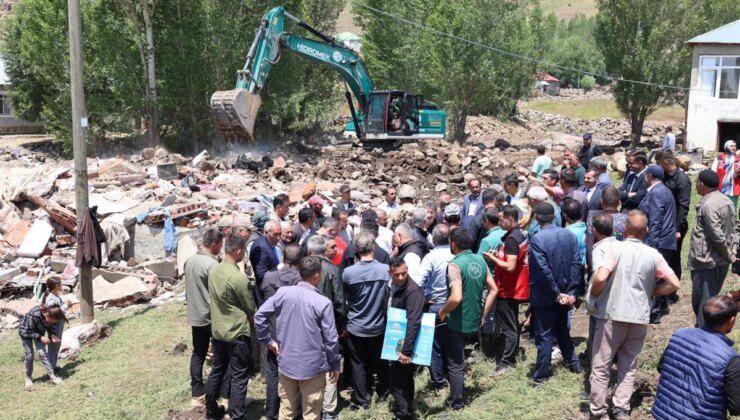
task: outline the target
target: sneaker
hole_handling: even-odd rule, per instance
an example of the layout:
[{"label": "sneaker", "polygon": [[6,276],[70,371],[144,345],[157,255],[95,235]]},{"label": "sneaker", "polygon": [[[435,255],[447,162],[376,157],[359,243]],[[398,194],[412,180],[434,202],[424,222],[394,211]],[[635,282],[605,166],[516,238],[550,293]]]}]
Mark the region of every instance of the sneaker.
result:
[{"label": "sneaker", "polygon": [[61,378],[56,376],[55,375],[52,379],[51,377],[51,383],[55,385],[61,385],[63,382]]},{"label": "sneaker", "polygon": [[495,370],[490,376],[494,378],[498,377],[504,374],[513,368],[513,366],[507,365],[499,365]]},{"label": "sneaker", "polygon": [[25,378],[25,383],[24,388],[27,390],[31,390],[33,387],[33,382],[31,378]]}]

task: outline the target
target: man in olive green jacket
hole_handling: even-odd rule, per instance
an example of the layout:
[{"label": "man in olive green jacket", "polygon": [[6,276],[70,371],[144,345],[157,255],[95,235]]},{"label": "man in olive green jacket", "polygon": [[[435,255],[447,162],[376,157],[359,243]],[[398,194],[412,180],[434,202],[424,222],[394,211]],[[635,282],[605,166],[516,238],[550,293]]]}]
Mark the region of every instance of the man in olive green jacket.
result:
[{"label": "man in olive green jacket", "polygon": [[735,261],[735,249],[737,242],[735,233],[736,225],[735,207],[729,198],[717,190],[720,181],[718,176],[713,170],[705,170],[699,173],[696,182],[697,193],[703,197],[698,205],[694,228],[691,234],[689,260],[692,282],[692,307],[697,318],[696,325],[700,329],[704,324],[702,309],[705,303],[712,297],[717,295],[722,288],[730,264]]},{"label": "man in olive green jacket", "polygon": [[223,262],[213,267],[209,274],[208,283],[210,299],[214,357],[213,365],[206,388],[206,418],[221,418],[224,413],[217,403],[221,388],[227,369],[230,369],[229,413],[232,419],[246,419],[246,398],[252,349],[250,337],[252,333],[251,327],[256,307],[253,297],[250,292],[247,276],[238,268],[237,263],[243,260],[246,249],[246,242],[244,238],[234,235],[228,239],[225,248],[225,257]]}]

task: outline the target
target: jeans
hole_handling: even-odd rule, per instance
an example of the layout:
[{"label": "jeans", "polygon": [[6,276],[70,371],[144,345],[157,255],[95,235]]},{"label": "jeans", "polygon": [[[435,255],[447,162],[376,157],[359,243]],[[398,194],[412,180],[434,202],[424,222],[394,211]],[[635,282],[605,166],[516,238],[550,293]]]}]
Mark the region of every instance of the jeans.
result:
[{"label": "jeans", "polygon": [[394,415],[396,419],[412,419],[412,413],[411,407],[415,392],[414,387],[414,373],[416,365],[412,364],[404,365],[398,362],[392,362],[390,368],[390,388],[395,401]]},{"label": "jeans", "polygon": [[[382,335],[371,337],[361,337],[349,334],[349,349],[353,383],[353,389],[352,402],[357,405],[364,406],[368,406],[371,400],[373,387],[379,396],[385,396],[388,392],[388,362],[380,359],[384,336]],[[374,377],[377,373],[377,385]]]},{"label": "jeans", "polygon": [[464,389],[464,372],[465,366],[464,351],[466,342],[470,335],[453,329],[446,326],[444,341],[445,343],[444,350],[448,366],[450,387],[450,393],[449,402],[454,409],[458,409],[464,407],[464,401],[463,397]]},{"label": "jeans", "polygon": [[278,362],[277,357],[273,352],[268,350],[266,357],[266,362],[263,371],[266,384],[265,416],[267,420],[277,420],[280,407],[280,397],[278,389],[279,381]]},{"label": "jeans", "polygon": [[557,339],[558,344],[561,350],[564,360],[573,369],[581,366],[575,354],[573,342],[567,327],[568,315],[570,307],[557,304],[543,307],[533,307],[533,320],[535,335],[535,342],[537,350],[537,355],[534,375],[532,379],[539,380],[543,380],[547,378],[551,375],[550,368],[553,343],[553,339]]},{"label": "jeans", "polygon": [[53,376],[53,368],[48,359],[45,349],[45,345],[41,342],[40,338],[30,339],[32,338],[22,338],[22,343],[24,351],[25,373],[27,379],[32,377],[34,358],[33,349],[34,344],[40,360],[49,375]]},{"label": "jeans", "polygon": [[433,385],[440,386],[444,384],[444,375],[446,368],[446,363],[444,351],[444,339],[446,328],[444,325],[440,325],[442,322],[439,317],[438,312],[445,304],[434,304],[430,306],[429,311],[435,314],[435,328],[430,369],[430,380]]},{"label": "jeans", "polygon": [[191,389],[191,397],[198,397],[205,394],[205,387],[202,373],[211,338],[211,324],[204,326],[192,326],[192,341],[193,349],[190,361]]},{"label": "jeans", "polygon": [[498,320],[504,340],[504,350],[501,362],[502,367],[516,365],[516,357],[518,352],[520,339],[520,331],[518,319],[519,306],[520,302],[514,299],[500,298],[497,303],[497,307],[496,316]]},{"label": "jeans", "polygon": [[47,347],[47,357],[52,369],[57,369],[58,356],[61,345],[61,341],[65,323],[64,320],[59,320],[57,324],[55,330],[55,334],[60,340],[60,342],[55,344],[50,341]]},{"label": "jeans", "polygon": [[692,288],[692,308],[696,316],[696,327],[700,328],[704,326],[703,309],[704,304],[712,297],[718,295],[722,288],[724,281],[729,269],[729,265],[719,265],[712,269],[702,270],[691,270]]},{"label": "jeans", "polygon": [[217,408],[217,403],[227,367],[230,371],[229,388],[229,413],[232,419],[246,419],[246,395],[250,371],[251,343],[249,336],[243,335],[229,342],[213,339],[214,360],[211,372],[209,376],[206,391],[206,412],[214,412]]}]

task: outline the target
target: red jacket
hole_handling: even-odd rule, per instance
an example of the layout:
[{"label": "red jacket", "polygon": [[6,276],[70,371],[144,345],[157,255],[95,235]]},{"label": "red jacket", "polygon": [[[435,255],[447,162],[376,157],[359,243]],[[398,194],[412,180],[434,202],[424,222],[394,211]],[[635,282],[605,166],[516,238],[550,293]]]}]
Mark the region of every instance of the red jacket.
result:
[{"label": "red jacket", "polygon": [[[509,273],[497,265],[495,269],[495,280],[499,290],[498,297],[526,301],[529,297],[529,275],[528,252],[529,241],[525,240],[520,246],[514,271]],[[499,246],[497,258],[506,262],[507,257],[504,251],[504,245]]]},{"label": "red jacket", "polygon": [[[718,191],[722,192],[722,186],[725,175],[725,164],[726,154],[721,152],[717,159],[717,167],[716,171],[718,175],[720,182],[718,187]],[[735,156],[734,163],[735,169],[734,167],[735,174],[733,182],[732,196],[736,196],[740,195],[740,160]]]}]

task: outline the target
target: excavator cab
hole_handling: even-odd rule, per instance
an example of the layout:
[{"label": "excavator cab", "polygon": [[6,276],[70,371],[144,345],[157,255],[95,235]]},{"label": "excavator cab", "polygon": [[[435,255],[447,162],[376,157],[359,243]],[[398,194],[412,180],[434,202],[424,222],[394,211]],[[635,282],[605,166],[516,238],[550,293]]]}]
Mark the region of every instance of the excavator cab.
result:
[{"label": "excavator cab", "polygon": [[370,94],[366,115],[366,121],[365,134],[371,138],[379,139],[412,136],[419,133],[419,112],[421,100],[417,95],[400,91],[377,91]]}]

